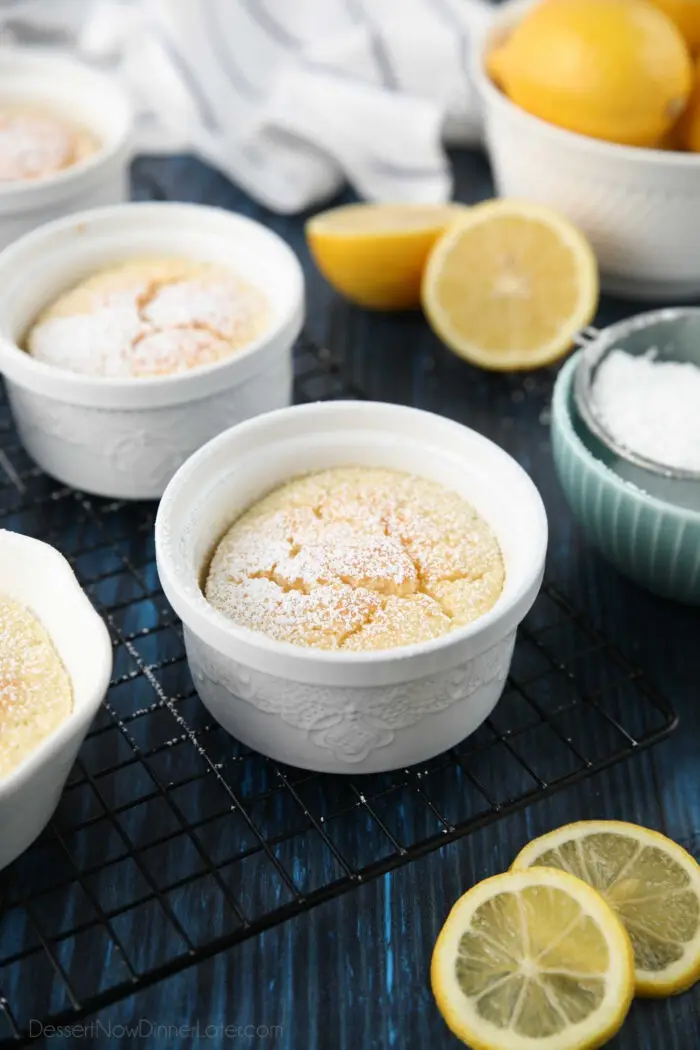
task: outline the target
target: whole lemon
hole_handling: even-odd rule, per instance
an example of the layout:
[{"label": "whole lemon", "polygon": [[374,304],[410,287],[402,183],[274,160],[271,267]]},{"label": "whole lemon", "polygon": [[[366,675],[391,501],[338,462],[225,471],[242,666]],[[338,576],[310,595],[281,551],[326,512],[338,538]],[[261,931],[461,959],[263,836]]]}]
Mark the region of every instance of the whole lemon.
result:
[{"label": "whole lemon", "polygon": [[672,141],[675,148],[692,152],[700,152],[700,60],[697,61],[695,76],[695,84],[685,111],[674,129],[672,133]]},{"label": "whole lemon", "polygon": [[544,0],[528,12],[510,34],[488,57],[488,70],[493,79],[517,105],[540,118],[571,131],[617,143],[638,146],[653,146],[666,134],[685,107],[693,82],[692,59],[681,33],[669,17],[647,0]]},{"label": "whole lemon", "polygon": [[668,15],[678,27],[692,51],[697,52],[700,48],[700,0],[653,0],[654,4]]}]

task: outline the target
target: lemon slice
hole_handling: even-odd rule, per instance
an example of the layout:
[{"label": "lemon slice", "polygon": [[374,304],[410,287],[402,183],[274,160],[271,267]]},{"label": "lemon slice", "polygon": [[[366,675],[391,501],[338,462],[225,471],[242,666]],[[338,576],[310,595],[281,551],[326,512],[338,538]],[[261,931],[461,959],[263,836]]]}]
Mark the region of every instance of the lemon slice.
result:
[{"label": "lemon slice", "polygon": [[610,906],[584,882],[559,870],[536,868],[488,878],[457,900],[439,936],[432,956],[431,983],[438,1006],[451,1031],[475,1050],[590,1050],[601,1046],[619,1030],[628,1012],[634,992],[632,947],[626,932]]},{"label": "lemon slice", "polygon": [[634,947],[636,994],[644,996],[663,996],[681,993],[700,979],[700,866],[684,849],[661,834],[632,824],[612,821],[584,821],[563,827],[530,843],[515,860],[513,869],[530,869],[535,865],[561,869],[583,879],[599,892],[615,910],[626,927]]},{"label": "lemon slice", "polygon": [[511,370],[535,368],[551,363],[570,349],[575,333],[590,322],[597,308],[599,289],[597,265],[592,249],[581,232],[566,219],[541,205],[504,199],[475,206],[437,241],[429,257],[422,284],[422,304],[433,329],[452,350],[472,363],[491,370]]},{"label": "lemon slice", "polygon": [[406,204],[388,205],[352,204],[322,212],[307,222],[305,230],[308,244],[318,268],[335,289],[348,299],[360,305],[376,309],[407,309],[419,306],[422,272],[429,253],[436,240],[450,224],[469,210],[463,205],[420,205]]}]

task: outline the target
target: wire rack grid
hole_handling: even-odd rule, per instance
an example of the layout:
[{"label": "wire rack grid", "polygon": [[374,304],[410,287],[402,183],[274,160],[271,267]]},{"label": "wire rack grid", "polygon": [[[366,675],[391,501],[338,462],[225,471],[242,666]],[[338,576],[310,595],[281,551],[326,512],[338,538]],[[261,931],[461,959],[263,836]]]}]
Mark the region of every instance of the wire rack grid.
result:
[{"label": "wire rack grid", "polygon": [[[0,1047],[23,1045],[30,1036],[32,1018],[55,1024],[73,1023],[141,988],[535,801],[661,739],[676,725],[673,710],[637,670],[586,622],[552,584],[547,584],[522,628],[504,697],[487,723],[459,747],[419,767],[373,776],[333,777],[287,768],[248,750],[212,722],[197,697],[187,668],[180,627],[159,589],[153,546],[154,507],[91,499],[48,478],[27,458],[14,432],[6,402],[0,400],[0,526],[49,540],[68,557],[85,589],[110,626],[114,648],[114,678],[105,703],[82,750],[53,822],[36,845],[0,876]],[[296,348],[296,400],[357,395],[329,354],[302,340]]]}]

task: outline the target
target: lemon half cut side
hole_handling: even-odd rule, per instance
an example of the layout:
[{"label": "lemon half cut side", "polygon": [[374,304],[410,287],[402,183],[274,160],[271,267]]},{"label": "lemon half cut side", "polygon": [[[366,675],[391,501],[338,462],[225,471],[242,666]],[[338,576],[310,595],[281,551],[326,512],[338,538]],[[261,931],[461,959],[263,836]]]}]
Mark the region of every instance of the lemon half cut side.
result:
[{"label": "lemon half cut side", "polygon": [[537,368],[554,362],[571,348],[576,333],[591,322],[599,300],[599,279],[595,255],[584,235],[564,217],[542,205],[504,198],[475,206],[437,241],[431,253],[423,276],[422,295],[423,307],[434,330],[453,351],[471,363],[491,370],[515,370]]}]

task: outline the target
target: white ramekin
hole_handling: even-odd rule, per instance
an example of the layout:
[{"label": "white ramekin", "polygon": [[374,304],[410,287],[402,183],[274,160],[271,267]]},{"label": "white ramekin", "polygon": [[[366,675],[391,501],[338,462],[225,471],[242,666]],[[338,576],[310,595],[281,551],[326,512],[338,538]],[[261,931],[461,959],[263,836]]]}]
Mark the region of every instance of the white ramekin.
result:
[{"label": "white ramekin", "polygon": [[13,532],[0,530],[0,592],[21,602],[33,612],[46,629],[71,679],[74,703],[72,714],[6,777],[0,779],[0,869],[6,867],[36,839],[50,819],[57,805],[66,780],[90,725],[107,691],[112,671],[112,648],[108,631],[82,590],[69,564],[61,554],[49,545]]},{"label": "white ramekin", "polygon": [[[47,473],[81,490],[115,498],[158,498],[175,471],[193,451],[226,428],[253,415],[288,405],[291,397],[293,344],[303,321],[304,293],[303,274],[295,255],[278,236],[253,220],[220,209],[188,204],[150,203],[121,205],[78,214],[37,229],[0,253],[0,372],[4,373],[17,429],[28,452]],[[130,258],[161,254],[182,256],[229,266],[263,289],[270,299],[272,318],[268,329],[245,349],[220,362],[173,376],[115,379],[78,374],[35,360],[18,347],[40,309],[73,283],[104,266]]]},{"label": "white ramekin", "polygon": [[681,300],[700,295],[700,255],[698,251],[696,215],[700,209],[700,155],[616,145],[570,132],[534,117],[517,106],[492,84],[483,62],[490,47],[518,21],[535,0],[515,0],[497,11],[485,45],[474,56],[474,74],[483,104],[486,138],[499,195],[539,201],[563,212],[588,235],[598,258],[604,290],[635,299]]},{"label": "white ramekin", "polygon": [[[467,736],[484,721],[500,697],[511,660],[517,626],[533,602],[541,584],[547,541],[546,515],[539,494],[524,470],[498,446],[471,430],[435,415],[405,407],[378,403],[336,402],[308,405],[275,412],[230,429],[199,451],[180,469],[166,490],[155,521],[158,571],[166,596],[183,622],[189,665],[200,697],[216,719],[243,743],[280,761],[312,770],[352,773],[376,772],[426,760]],[[304,472],[349,464],[387,467],[429,477],[463,494],[491,522],[506,562],[506,583],[496,605],[477,622],[435,641],[384,651],[352,653],[315,650],[282,643],[236,625],[207,603],[199,587],[214,546],[229,525],[248,506],[278,484]]]},{"label": "white ramekin", "polygon": [[45,106],[53,112],[83,126],[94,134],[101,146],[95,153],[78,164],[47,178],[37,180],[0,183],[0,249],[41,224],[85,208],[116,204],[129,198],[129,165],[132,147],[133,112],[129,98],[114,80],[68,57],[40,49],[5,48],[0,50],[0,103],[7,104]]}]

